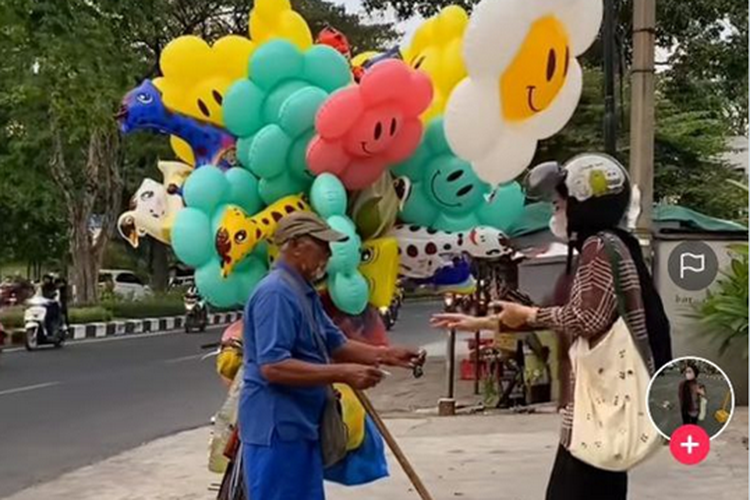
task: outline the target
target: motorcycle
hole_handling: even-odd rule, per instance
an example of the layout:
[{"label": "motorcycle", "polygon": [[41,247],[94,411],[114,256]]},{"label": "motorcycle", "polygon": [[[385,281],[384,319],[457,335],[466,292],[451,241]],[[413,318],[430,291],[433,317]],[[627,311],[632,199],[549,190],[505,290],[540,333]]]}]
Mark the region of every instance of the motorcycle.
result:
[{"label": "motorcycle", "polygon": [[204,300],[196,294],[186,294],[184,298],[185,316],[185,332],[190,333],[194,328],[201,332],[205,331],[208,321],[208,311]]},{"label": "motorcycle", "polygon": [[40,345],[52,345],[56,348],[62,347],[67,337],[67,326],[64,321],[61,305],[58,299],[49,299],[37,294],[27,301],[27,307],[24,313],[25,337],[25,348],[30,351],[36,350]]},{"label": "motorcycle", "polygon": [[392,312],[392,306],[385,307],[379,307],[379,313],[381,318],[386,329],[386,331],[390,331],[394,327],[396,323],[396,319]]},{"label": "motorcycle", "polygon": [[7,335],[6,331],[3,326],[1,322],[0,325],[0,353],[1,355],[5,346]]}]

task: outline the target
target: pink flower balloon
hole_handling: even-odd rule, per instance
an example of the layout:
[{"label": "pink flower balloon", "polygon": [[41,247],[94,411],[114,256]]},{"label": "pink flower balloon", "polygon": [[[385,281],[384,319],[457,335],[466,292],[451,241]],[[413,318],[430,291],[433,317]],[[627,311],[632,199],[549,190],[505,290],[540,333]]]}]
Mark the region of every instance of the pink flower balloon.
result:
[{"label": "pink flower balloon", "polygon": [[422,124],[419,117],[430,105],[433,95],[431,82],[425,74],[411,68],[400,60],[386,60],[372,67],[363,77],[359,85],[351,86],[335,93],[325,102],[317,113],[315,126],[317,133],[308,147],[307,158],[309,169],[317,175],[326,172],[336,175],[348,190],[363,189],[377,180],[386,169],[405,160],[416,150],[422,135]]}]

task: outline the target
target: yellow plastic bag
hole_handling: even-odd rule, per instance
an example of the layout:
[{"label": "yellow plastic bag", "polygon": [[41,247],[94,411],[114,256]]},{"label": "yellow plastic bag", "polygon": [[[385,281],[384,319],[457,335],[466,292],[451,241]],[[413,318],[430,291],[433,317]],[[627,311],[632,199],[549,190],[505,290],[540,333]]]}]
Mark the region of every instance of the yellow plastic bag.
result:
[{"label": "yellow plastic bag", "polygon": [[722,408],[721,408],[715,412],[714,417],[717,422],[721,424],[725,424],[730,418],[730,414],[727,408],[729,405],[731,396],[731,392],[727,391]]},{"label": "yellow plastic bag", "polygon": [[334,388],[341,394],[341,402],[344,422],[347,426],[348,436],[347,451],[351,451],[358,448],[364,440],[365,428],[365,410],[353,391],[349,386],[342,384],[334,384]]}]

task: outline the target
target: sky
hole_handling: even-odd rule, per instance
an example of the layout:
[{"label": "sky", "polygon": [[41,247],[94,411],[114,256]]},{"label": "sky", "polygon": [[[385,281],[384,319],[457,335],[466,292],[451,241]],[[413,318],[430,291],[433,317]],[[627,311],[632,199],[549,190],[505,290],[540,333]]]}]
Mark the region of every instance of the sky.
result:
[{"label": "sky", "polygon": [[[334,2],[345,6],[346,10],[350,13],[361,14],[374,21],[383,20],[395,20],[395,16],[392,12],[380,14],[374,16],[370,16],[364,13],[361,0],[333,0]],[[423,19],[417,16],[411,19],[397,23],[396,25],[399,30],[404,34],[401,39],[400,45],[406,46],[414,32],[419,26]]]}]

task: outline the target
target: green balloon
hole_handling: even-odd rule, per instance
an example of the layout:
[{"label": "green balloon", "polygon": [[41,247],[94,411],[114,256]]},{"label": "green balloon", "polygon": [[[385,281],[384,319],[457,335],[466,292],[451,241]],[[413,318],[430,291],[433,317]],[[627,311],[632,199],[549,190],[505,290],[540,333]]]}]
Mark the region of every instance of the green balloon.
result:
[{"label": "green balloon", "polygon": [[256,176],[263,178],[269,178],[278,176],[285,170],[286,160],[291,144],[291,139],[277,124],[269,124],[261,129],[254,137],[253,143],[250,147],[248,156],[249,168]]},{"label": "green balloon", "polygon": [[258,179],[248,171],[242,168],[231,168],[224,174],[230,186],[228,202],[240,206],[247,214],[254,214],[258,212],[264,207],[258,191]]},{"label": "green balloon", "polygon": [[227,196],[230,190],[229,183],[220,169],[211,165],[206,165],[194,170],[185,183],[183,190],[183,196],[186,206],[196,208],[207,214],[211,214],[215,209]]},{"label": "green balloon", "polygon": [[297,47],[287,40],[279,39],[266,43],[256,50],[250,61],[250,77],[257,85],[265,90],[270,90],[283,81],[297,77],[303,73],[304,65],[304,57]]},{"label": "green balloon", "polygon": [[366,308],[369,297],[369,289],[366,279],[357,271],[350,274],[339,273],[329,277],[328,284],[329,291],[332,300],[337,308],[343,312],[348,314],[355,315],[360,314]]},{"label": "green balloon", "polygon": [[314,180],[310,193],[311,202],[313,207],[318,214],[325,219],[335,216],[342,216],[346,214],[347,200],[347,196],[346,191],[343,185],[337,177],[328,173],[323,173]]},{"label": "green balloon", "polygon": [[323,45],[315,45],[305,53],[304,78],[315,85],[330,93],[351,83],[352,79],[351,71],[349,63],[343,55],[331,47]]},{"label": "green balloon", "polygon": [[183,209],[177,214],[172,228],[171,237],[172,248],[179,260],[190,267],[197,268],[207,263],[215,254],[211,229],[211,221],[205,213],[197,209],[188,207]]},{"label": "green balloon", "polygon": [[230,86],[223,99],[222,109],[225,126],[231,133],[238,137],[247,137],[253,134],[262,126],[261,109],[264,95],[262,91],[251,81],[244,79],[236,82]]},{"label": "green balloon", "polygon": [[278,113],[278,120],[279,124],[286,132],[291,137],[295,138],[308,131],[314,128],[316,114],[325,100],[329,97],[327,93],[318,88],[310,86],[305,86],[292,94],[285,100]]}]

